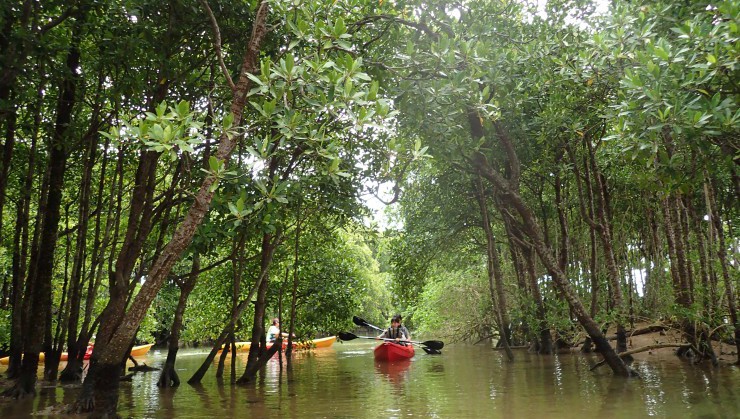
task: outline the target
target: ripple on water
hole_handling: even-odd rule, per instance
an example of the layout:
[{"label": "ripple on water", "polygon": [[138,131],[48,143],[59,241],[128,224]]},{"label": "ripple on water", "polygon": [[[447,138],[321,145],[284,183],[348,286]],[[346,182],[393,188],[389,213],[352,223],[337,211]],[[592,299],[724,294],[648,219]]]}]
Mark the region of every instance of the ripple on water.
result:
[{"label": "ripple on water", "polygon": [[[214,377],[217,363],[212,365],[201,386],[190,386],[185,383],[205,359],[205,351],[183,349],[178,353],[177,369],[183,384],[175,389],[160,389],[155,387],[160,371],[136,375],[131,383],[121,384],[119,414],[124,417],[243,417],[266,418],[348,417],[354,418],[423,417],[449,418],[506,417],[605,417],[734,417],[740,406],[740,368],[705,369],[682,363],[641,362],[635,365],[643,378],[639,380],[626,380],[613,377],[607,370],[589,371],[590,359],[579,355],[552,357],[516,352],[514,362],[502,361],[502,354],[479,346],[451,345],[445,348],[442,355],[431,356],[419,351],[411,361],[400,365],[375,363],[372,352],[374,344],[349,342],[327,349],[297,355],[290,371],[275,358],[258,375],[256,382],[247,386],[231,386],[229,366],[221,382]],[[52,412],[49,407],[74,401],[80,387],[59,386],[55,388],[40,388],[39,396],[31,402],[0,402],[0,418],[26,417],[32,412]],[[149,365],[161,366],[167,353],[153,353],[143,360]],[[237,377],[243,373],[247,357],[237,356],[235,365]]]}]

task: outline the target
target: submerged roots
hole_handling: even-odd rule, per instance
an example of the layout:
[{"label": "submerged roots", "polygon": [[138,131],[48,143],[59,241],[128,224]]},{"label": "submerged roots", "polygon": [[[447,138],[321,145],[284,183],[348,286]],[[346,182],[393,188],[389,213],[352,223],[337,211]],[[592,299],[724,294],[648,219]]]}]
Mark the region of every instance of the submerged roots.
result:
[{"label": "submerged roots", "polygon": [[35,390],[28,391],[24,386],[18,383],[6,390],[1,393],[0,394],[1,397],[17,399],[25,398],[26,397],[35,395]]}]

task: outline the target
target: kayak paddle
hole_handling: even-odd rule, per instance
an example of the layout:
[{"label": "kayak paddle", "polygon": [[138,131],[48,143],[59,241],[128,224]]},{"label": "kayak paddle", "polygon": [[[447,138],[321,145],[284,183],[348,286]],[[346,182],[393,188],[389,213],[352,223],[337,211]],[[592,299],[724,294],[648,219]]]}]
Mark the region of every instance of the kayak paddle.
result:
[{"label": "kayak paddle", "polygon": [[[427,344],[427,346],[422,346],[422,349],[429,354],[441,354],[440,350],[444,345],[444,343],[440,341],[434,341],[418,342],[410,341],[411,343],[415,343],[423,345]],[[357,316],[353,316],[353,323],[359,326],[368,327],[376,330],[384,333],[385,330],[373,325],[369,323],[363,319]],[[340,335],[340,339],[345,340],[350,340],[358,337],[356,336],[353,338],[347,339],[343,339]],[[433,343],[429,346],[428,343]]]},{"label": "kayak paddle", "polygon": [[363,319],[357,316],[353,316],[353,323],[359,326],[369,327],[378,331],[383,332],[384,330],[367,322]]},{"label": "kayak paddle", "polygon": [[[401,341],[419,345],[428,353],[441,353],[438,351],[444,347],[444,342],[435,340],[428,341],[421,342],[415,341]],[[361,339],[366,339],[390,341],[395,342],[395,339],[385,338],[379,338],[363,336],[358,336],[352,333],[346,332],[341,332],[337,334],[339,338],[344,341],[348,341],[360,338]],[[436,352],[430,352],[426,350],[429,349]]]}]

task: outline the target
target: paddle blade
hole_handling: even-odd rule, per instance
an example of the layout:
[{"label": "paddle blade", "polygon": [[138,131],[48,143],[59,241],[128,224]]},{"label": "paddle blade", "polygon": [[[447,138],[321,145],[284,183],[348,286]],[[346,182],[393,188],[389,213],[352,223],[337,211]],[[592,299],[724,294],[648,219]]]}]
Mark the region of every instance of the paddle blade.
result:
[{"label": "paddle blade", "polygon": [[340,340],[344,341],[348,341],[353,340],[358,338],[358,336],[348,332],[340,332],[336,335],[338,336]]},{"label": "paddle blade", "polygon": [[427,341],[421,342],[421,344],[427,347],[437,350],[441,350],[444,346],[444,342],[435,340],[429,340],[431,341]]},{"label": "paddle blade", "polygon": [[364,319],[360,318],[357,316],[353,316],[353,323],[359,326],[370,327],[370,326]]},{"label": "paddle blade", "polygon": [[429,347],[423,346],[422,348],[427,354],[436,355],[440,355],[441,353],[441,351]]}]

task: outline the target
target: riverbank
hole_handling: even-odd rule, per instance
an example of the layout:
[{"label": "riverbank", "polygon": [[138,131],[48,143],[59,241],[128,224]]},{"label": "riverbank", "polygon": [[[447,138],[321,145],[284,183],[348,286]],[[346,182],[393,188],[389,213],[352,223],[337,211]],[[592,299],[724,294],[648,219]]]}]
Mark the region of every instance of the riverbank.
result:
[{"label": "riverbank", "polygon": [[[643,322],[634,324],[634,329],[628,332],[628,337],[627,341],[628,351],[639,350],[643,348],[651,348],[631,355],[635,361],[652,362],[689,362],[689,360],[676,355],[681,345],[688,344],[682,333],[677,327],[662,323],[655,323]],[[712,341],[712,346],[720,366],[728,366],[737,363],[736,346],[719,341]],[[611,345],[615,344],[615,336],[616,330],[610,329],[608,333]],[[572,348],[573,351],[582,351],[582,341],[578,345]],[[707,360],[702,362],[711,362]]]}]

